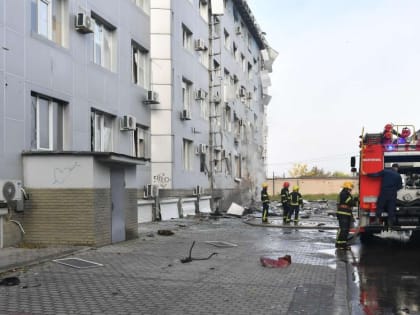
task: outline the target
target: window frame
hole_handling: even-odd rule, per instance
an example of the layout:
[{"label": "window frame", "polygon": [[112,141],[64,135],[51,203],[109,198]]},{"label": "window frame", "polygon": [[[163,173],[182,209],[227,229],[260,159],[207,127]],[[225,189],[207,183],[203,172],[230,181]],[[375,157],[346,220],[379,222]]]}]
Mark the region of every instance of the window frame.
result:
[{"label": "window frame", "polygon": [[[114,144],[114,122],[115,116],[111,115],[104,112],[92,109],[91,112],[92,143],[91,150],[94,152],[113,152]],[[105,126],[108,121],[110,128]],[[98,123],[97,117],[100,121]],[[108,142],[106,140],[108,136]],[[97,148],[99,144],[99,150]],[[97,142],[99,139],[99,143]]]},{"label": "window frame", "polygon": [[68,7],[68,0],[32,0],[31,15],[32,22],[31,23],[31,30],[41,37],[63,47],[68,47],[69,20]]},{"label": "window frame", "polygon": [[193,48],[193,42],[192,37],[193,39],[193,34],[191,30],[184,24],[182,24],[182,44],[183,48],[191,52]]},{"label": "window frame", "polygon": [[188,111],[191,112],[192,94],[193,90],[193,86],[192,82],[184,78],[182,80],[182,101],[183,109]]},{"label": "window frame", "polygon": [[[132,134],[132,156],[136,157],[137,158],[150,159],[151,141],[151,137],[149,128],[140,125],[136,125],[136,129]],[[140,140],[144,140],[141,143],[140,145]],[[142,138],[141,136],[142,133]]]},{"label": "window frame", "polygon": [[[140,45],[133,41],[132,42],[132,54],[131,52],[132,60],[132,81],[135,85],[140,86],[148,90],[150,86],[150,56],[149,51]],[[136,57],[138,59],[136,62]],[[143,75],[140,73],[143,72]]]},{"label": "window frame", "polygon": [[203,3],[203,1],[199,0],[199,11],[200,15],[203,19],[204,21],[208,23],[208,4],[207,2]]},{"label": "window frame", "polygon": [[186,171],[192,171],[193,169],[193,141],[189,140],[190,139],[183,138],[183,155],[182,153],[183,161],[183,170]]},{"label": "window frame", "polygon": [[[34,112],[33,123],[33,127],[34,137],[31,145],[31,149],[42,151],[60,151],[64,149],[65,129],[66,125],[64,117],[65,113],[65,107],[67,103],[35,92],[31,92],[31,100]],[[47,106],[46,110],[42,111],[41,106],[45,104]],[[46,125],[48,129],[46,133],[40,128],[45,128]],[[43,112],[47,114],[43,118],[42,115]],[[46,146],[42,145],[47,142]]]},{"label": "window frame", "polygon": [[[53,150],[53,105],[51,100],[37,96],[36,97],[36,149],[39,150],[45,151],[49,151]],[[47,107],[48,115],[47,121],[48,125],[48,147],[42,147],[41,144],[43,142],[41,138],[42,137],[42,133],[39,127],[45,125],[43,120],[41,124],[41,120],[40,113],[41,113],[40,106],[41,105],[40,100],[46,101],[47,103],[48,109]]]},{"label": "window frame", "polygon": [[111,71],[114,71],[116,67],[116,55],[115,32],[116,28],[104,20],[96,14],[92,13],[93,35],[93,62],[98,65],[102,67]]}]

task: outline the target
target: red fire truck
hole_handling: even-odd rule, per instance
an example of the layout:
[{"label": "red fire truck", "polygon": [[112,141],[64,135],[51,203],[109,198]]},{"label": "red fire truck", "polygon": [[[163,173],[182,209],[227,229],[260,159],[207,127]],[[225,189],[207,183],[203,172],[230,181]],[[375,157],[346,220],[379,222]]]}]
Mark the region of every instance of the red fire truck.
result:
[{"label": "red fire truck", "polygon": [[[419,237],[420,229],[420,135],[412,125],[397,125],[387,124],[382,132],[376,133],[365,133],[360,136],[360,148],[359,171],[356,167],[356,158],[352,156],[351,160],[352,172],[358,172],[359,176],[359,204],[358,211],[359,225],[355,232],[360,233],[361,241],[366,242],[370,239],[373,234],[378,234],[385,230],[407,231],[411,231],[413,236]],[[399,166],[399,172],[402,178],[403,184],[403,188],[397,192],[396,223],[390,229],[387,225],[387,213],[382,213],[379,223],[375,222],[376,205],[381,185],[381,177],[367,177],[367,173],[378,172],[390,166],[396,162]]]}]

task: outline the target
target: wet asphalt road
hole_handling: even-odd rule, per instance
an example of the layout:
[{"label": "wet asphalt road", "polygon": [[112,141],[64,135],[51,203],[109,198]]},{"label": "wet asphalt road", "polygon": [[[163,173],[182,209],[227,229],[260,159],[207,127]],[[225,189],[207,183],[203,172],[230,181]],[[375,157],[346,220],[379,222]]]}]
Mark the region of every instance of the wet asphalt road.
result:
[{"label": "wet asphalt road", "polygon": [[420,314],[420,243],[416,240],[410,239],[410,235],[405,233],[390,232],[386,232],[376,237],[367,245],[356,244],[352,246],[350,267],[352,275],[350,286],[352,294],[352,299],[354,314],[392,314],[407,315]]},{"label": "wet asphalt road", "polygon": [[[411,233],[393,231],[375,235],[368,244],[361,244],[359,239],[353,239],[352,244],[352,250],[345,252],[336,251],[336,258],[346,262],[349,276],[349,297],[352,313],[359,315],[389,315],[393,314],[402,315],[420,315],[420,237],[411,237]],[[318,215],[312,213],[308,219],[301,219],[302,223],[314,221],[323,222],[327,224],[336,223],[335,217],[325,215],[333,212],[331,204],[325,209],[321,210]],[[311,205],[316,209],[318,205]]]}]

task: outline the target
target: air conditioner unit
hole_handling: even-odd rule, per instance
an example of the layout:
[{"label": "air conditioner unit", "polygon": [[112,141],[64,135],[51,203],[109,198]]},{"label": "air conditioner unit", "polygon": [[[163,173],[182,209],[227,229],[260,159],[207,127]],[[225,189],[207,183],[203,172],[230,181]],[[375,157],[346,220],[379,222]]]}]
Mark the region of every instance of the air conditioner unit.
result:
[{"label": "air conditioner unit", "polygon": [[22,185],[21,181],[17,180],[0,180],[0,202],[7,202],[15,200],[22,200]]},{"label": "air conditioner unit", "polygon": [[181,115],[180,115],[181,120],[191,120],[191,112],[189,110],[185,109],[181,111]]},{"label": "air conditioner unit", "polygon": [[144,198],[154,198],[155,196],[155,186],[151,184],[148,184],[144,186]]},{"label": "air conditioner unit", "polygon": [[242,30],[241,26],[236,26],[235,29],[236,34],[238,35],[242,34]]},{"label": "air conditioner unit", "polygon": [[121,119],[121,123],[120,130],[124,131],[135,130],[136,128],[136,119],[134,116],[130,115],[124,115]]},{"label": "air conditioner unit", "polygon": [[75,19],[75,29],[80,33],[86,34],[88,33],[92,33],[93,31],[92,26],[92,22],[91,17],[82,12],[80,12],[76,14]]},{"label": "air conditioner unit", "polygon": [[204,100],[206,96],[206,92],[202,89],[198,89],[196,93],[196,100]]},{"label": "air conditioner unit", "polygon": [[195,50],[198,51],[202,51],[207,50],[206,44],[205,44],[204,40],[200,39],[197,39],[195,42]]},{"label": "air conditioner unit", "polygon": [[148,89],[146,99],[142,102],[145,104],[159,104],[159,95],[158,93]]}]

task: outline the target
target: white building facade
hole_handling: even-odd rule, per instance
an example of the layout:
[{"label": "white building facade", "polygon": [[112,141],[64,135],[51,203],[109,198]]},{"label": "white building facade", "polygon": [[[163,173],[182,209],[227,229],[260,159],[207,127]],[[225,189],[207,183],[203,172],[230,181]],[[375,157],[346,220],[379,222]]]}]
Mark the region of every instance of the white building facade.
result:
[{"label": "white building facade", "polygon": [[246,2],[241,0],[210,1],[200,0],[163,0],[151,2],[151,34],[152,90],[159,94],[160,104],[151,106],[152,164],[152,184],[159,188],[160,198],[196,195],[200,198],[210,196],[212,201],[212,211],[218,210],[225,211],[233,201],[247,206],[253,199],[259,199],[259,187],[265,178],[266,126],[266,107],[270,99],[267,89],[270,83],[268,74],[276,54],[266,42]]}]

